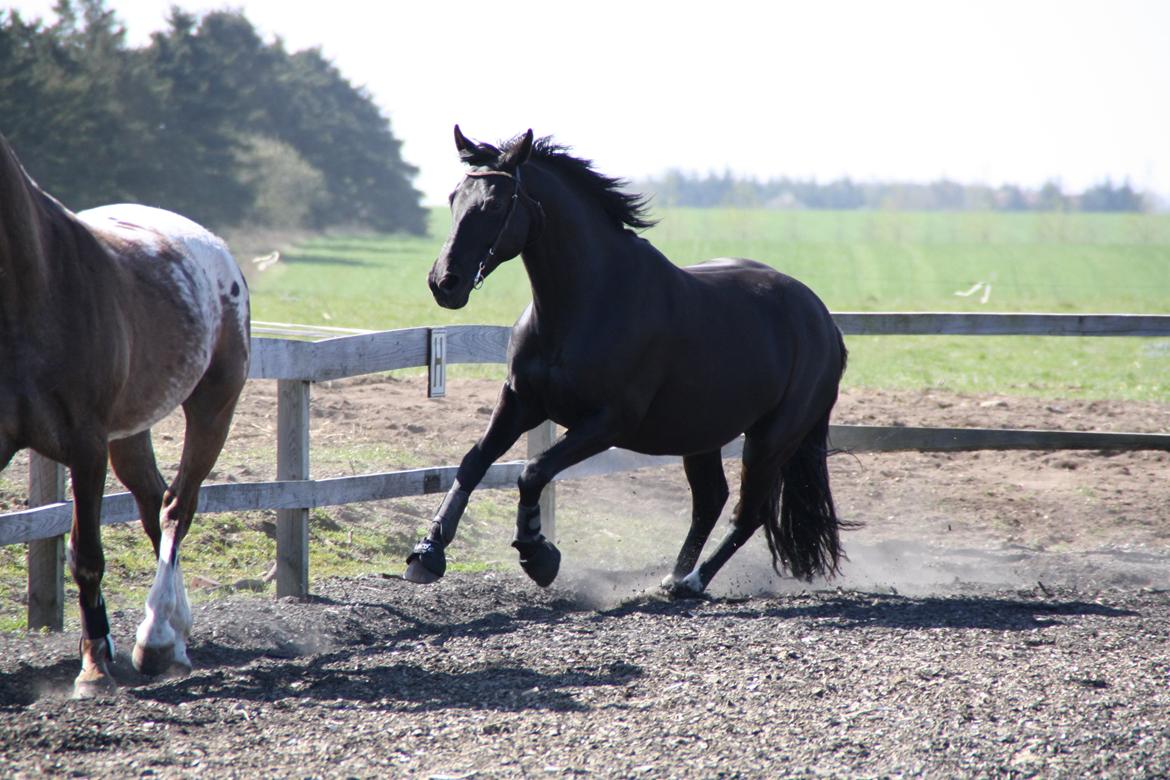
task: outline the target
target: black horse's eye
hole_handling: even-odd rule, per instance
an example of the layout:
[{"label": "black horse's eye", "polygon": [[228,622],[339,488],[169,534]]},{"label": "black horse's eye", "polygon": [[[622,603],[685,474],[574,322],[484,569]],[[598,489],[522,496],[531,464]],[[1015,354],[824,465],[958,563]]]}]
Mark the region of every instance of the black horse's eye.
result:
[{"label": "black horse's eye", "polygon": [[502,208],[502,204],[499,200],[491,199],[484,202],[484,210],[491,212],[499,212]]}]

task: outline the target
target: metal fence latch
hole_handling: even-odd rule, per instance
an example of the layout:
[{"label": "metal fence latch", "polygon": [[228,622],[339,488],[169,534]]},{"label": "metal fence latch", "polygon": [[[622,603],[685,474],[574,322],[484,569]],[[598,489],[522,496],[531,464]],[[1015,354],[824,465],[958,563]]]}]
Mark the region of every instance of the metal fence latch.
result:
[{"label": "metal fence latch", "polygon": [[429,329],[428,367],[428,398],[436,398],[445,396],[445,380],[447,357],[447,335],[445,330],[441,328]]}]

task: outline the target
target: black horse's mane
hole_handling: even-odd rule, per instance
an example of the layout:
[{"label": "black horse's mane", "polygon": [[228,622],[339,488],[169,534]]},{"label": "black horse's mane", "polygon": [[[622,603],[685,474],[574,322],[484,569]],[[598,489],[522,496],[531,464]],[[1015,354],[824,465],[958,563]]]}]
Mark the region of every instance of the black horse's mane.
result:
[{"label": "black horse's mane", "polygon": [[[578,157],[570,153],[570,147],[556,143],[550,135],[535,140],[530,159],[553,168],[594,199],[599,202],[606,214],[618,224],[637,230],[651,227],[657,222],[649,217],[649,199],[645,195],[628,191],[628,182],[620,178],[609,177],[595,170],[593,161]],[[516,145],[520,143],[522,135],[503,143],[502,153],[506,155]]]}]

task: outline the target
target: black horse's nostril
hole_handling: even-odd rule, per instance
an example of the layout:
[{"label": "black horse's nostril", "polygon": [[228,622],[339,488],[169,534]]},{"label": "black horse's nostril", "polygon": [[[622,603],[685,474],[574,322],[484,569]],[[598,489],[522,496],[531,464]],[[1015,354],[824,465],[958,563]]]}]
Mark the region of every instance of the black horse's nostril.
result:
[{"label": "black horse's nostril", "polygon": [[460,279],[457,275],[450,273],[446,273],[438,280],[438,288],[444,292],[451,292],[459,285]]}]

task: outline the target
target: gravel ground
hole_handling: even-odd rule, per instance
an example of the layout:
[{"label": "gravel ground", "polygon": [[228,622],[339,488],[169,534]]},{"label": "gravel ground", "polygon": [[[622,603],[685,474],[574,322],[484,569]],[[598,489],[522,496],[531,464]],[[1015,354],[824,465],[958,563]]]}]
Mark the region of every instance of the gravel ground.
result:
[{"label": "gravel ground", "polygon": [[[315,580],[308,601],[274,600],[239,593],[196,603],[189,677],[155,682],[136,676],[126,657],[141,610],[122,604],[112,616],[122,688],[109,700],[70,701],[77,635],[0,634],[0,776],[238,776],[475,778],[593,775],[601,777],[956,776],[1168,776],[1170,765],[1170,454],[1016,453],[845,455],[831,461],[835,491],[844,516],[866,524],[844,538],[850,558],[840,579],[807,587],[770,575],[763,539],[753,539],[715,580],[712,600],[670,603],[653,590],[685,533],[689,504],[680,468],[561,483],[557,500],[565,562],[560,580],[544,591],[524,580],[509,556],[503,573],[453,574],[429,589],[412,586],[374,568],[363,578]],[[495,382],[467,379],[443,403],[424,400],[421,379],[368,378],[314,387],[314,475],[348,474],[351,465],[328,454],[332,443],[394,442],[394,456],[422,463],[453,462],[482,429],[496,392]],[[842,397],[838,422],[1169,431],[1170,407],[1152,404],[853,391]],[[270,386],[252,383],[215,479],[269,479],[274,419]],[[645,552],[634,549],[630,517],[651,529]],[[175,446],[175,420],[159,427],[164,460]],[[419,523],[374,507],[368,522]],[[488,521],[469,517],[467,535]],[[0,501],[19,506],[19,490]]]},{"label": "gravel ground", "polygon": [[[138,680],[122,656],[118,672],[125,686],[111,700],[73,701],[66,698],[75,667],[75,638],[68,636],[0,636],[0,775],[398,777],[723,777],[936,775],[1164,776],[1170,772],[1170,594],[1166,590],[985,589],[931,596],[840,590],[797,590],[765,596],[672,603],[649,593],[604,600],[598,591],[623,592],[646,574],[575,572],[545,592],[510,574],[457,574],[428,589],[383,576],[321,582],[311,601],[262,601],[238,596],[197,606],[192,675],[160,683]],[[129,642],[137,614],[118,613],[114,633]]]}]

